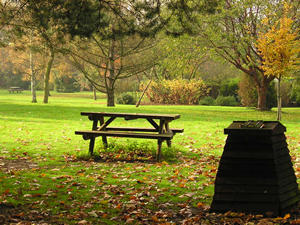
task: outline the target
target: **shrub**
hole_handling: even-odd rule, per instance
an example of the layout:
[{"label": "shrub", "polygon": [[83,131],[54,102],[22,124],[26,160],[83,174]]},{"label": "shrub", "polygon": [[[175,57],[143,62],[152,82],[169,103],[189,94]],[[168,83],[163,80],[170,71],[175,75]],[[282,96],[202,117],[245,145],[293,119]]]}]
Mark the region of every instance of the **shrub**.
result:
[{"label": "shrub", "polygon": [[215,99],[210,96],[207,96],[205,97],[201,99],[200,98],[199,104],[202,105],[206,105],[211,106],[215,104]]},{"label": "shrub", "polygon": [[[191,80],[177,79],[175,80],[162,80],[157,82],[153,81],[146,92],[147,96],[151,102],[159,104],[198,104],[200,98],[206,96],[207,96],[209,90],[202,80]],[[143,90],[146,84],[143,83],[140,89]]]},{"label": "shrub", "polygon": [[282,107],[286,107],[290,105],[291,101],[291,97],[292,83],[288,81],[284,80],[281,83],[281,93]]},{"label": "shrub", "polygon": [[234,96],[238,101],[238,91],[239,85],[238,87],[239,81],[238,79],[231,79],[223,82],[222,83],[220,87],[219,94],[219,95],[224,96]]},{"label": "shrub", "polygon": [[219,95],[215,101],[215,105],[224,106],[237,106],[238,104],[238,103],[235,98],[234,96],[223,96]]},{"label": "shrub", "polygon": [[123,104],[132,105],[136,104],[136,99],[132,94],[128,93],[124,93],[120,95],[117,99],[117,103],[119,104]]},{"label": "shrub", "polygon": [[293,83],[290,95],[291,100],[296,106],[299,105],[300,105],[300,78],[299,80]]},{"label": "shrub", "polygon": [[54,82],[55,88],[56,91],[59,92],[71,93],[72,92],[79,92],[80,90],[80,86],[75,77],[72,77],[65,75],[61,77],[57,77]]},{"label": "shrub", "polygon": [[275,87],[275,83],[273,82],[271,82],[270,86],[268,88],[267,92],[266,105],[268,109],[270,109],[277,106],[277,96]]}]

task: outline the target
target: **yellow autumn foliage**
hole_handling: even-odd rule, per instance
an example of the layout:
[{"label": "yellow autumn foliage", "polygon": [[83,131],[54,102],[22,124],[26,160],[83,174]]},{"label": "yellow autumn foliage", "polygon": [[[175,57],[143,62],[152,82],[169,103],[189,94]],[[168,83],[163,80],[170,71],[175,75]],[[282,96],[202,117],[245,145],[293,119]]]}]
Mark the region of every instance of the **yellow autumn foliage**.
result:
[{"label": "yellow autumn foliage", "polygon": [[[204,96],[207,96],[209,89],[202,80],[198,80],[194,79],[190,80],[180,79],[173,80],[167,80],[153,81],[145,93],[151,102],[159,104],[185,104],[189,105],[194,104],[198,104],[199,99]],[[145,88],[145,84],[142,84],[140,89],[142,90]]]},{"label": "yellow autumn foliage", "polygon": [[[259,33],[259,37],[256,44],[259,54],[263,60],[261,67],[263,69],[266,76],[275,76],[278,78],[285,77],[290,75],[292,71],[299,69],[299,55],[300,49],[299,40],[297,40],[297,30],[293,31],[292,26],[294,22],[291,18],[288,17],[288,4],[285,5],[285,10],[282,17],[273,25],[269,29],[266,33]],[[264,20],[267,21],[267,19]]]}]

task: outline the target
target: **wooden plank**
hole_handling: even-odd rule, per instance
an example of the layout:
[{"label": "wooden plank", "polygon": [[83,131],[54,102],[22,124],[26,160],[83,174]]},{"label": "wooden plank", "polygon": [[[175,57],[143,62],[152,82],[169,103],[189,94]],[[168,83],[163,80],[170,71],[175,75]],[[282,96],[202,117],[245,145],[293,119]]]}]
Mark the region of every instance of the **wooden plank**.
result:
[{"label": "wooden plank", "polygon": [[215,186],[215,192],[222,193],[237,193],[235,192],[254,194],[252,193],[269,194],[283,194],[289,191],[297,190],[298,188],[297,184],[295,183],[291,183],[289,184],[284,186],[274,185],[267,185],[263,184],[259,185],[249,184],[237,184],[233,185],[227,184],[220,184]]},{"label": "wooden plank", "polygon": [[[108,146],[107,137],[106,136],[102,136],[102,141],[104,148],[107,148]],[[106,127],[102,127],[105,123],[104,118],[103,116],[99,117],[100,125],[101,125],[102,129],[102,130],[106,130]],[[96,129],[99,130],[100,130],[100,126],[99,128]]]},{"label": "wooden plank", "polygon": [[225,164],[242,164],[250,166],[254,166],[259,165],[257,166],[264,165],[271,165],[275,164],[275,165],[280,167],[283,164],[291,164],[291,158],[288,153],[275,159],[269,158],[271,159],[252,158],[224,158],[226,157],[221,158],[220,163],[220,165],[224,163]]},{"label": "wooden plank", "polygon": [[124,131],[139,132],[157,132],[159,131],[153,128],[148,128],[132,127],[107,127],[106,130],[109,131]]},{"label": "wooden plank", "polygon": [[282,202],[281,201],[280,207],[282,211],[283,214],[285,211],[284,209],[288,208],[292,206],[296,206],[296,205],[300,200],[300,195],[299,193],[295,196],[294,196],[291,198]]},{"label": "wooden plank", "polygon": [[[90,140],[89,147],[89,151],[90,155],[93,155],[93,153],[95,142],[95,137],[91,137]],[[92,130],[96,130],[97,128],[98,120],[95,120],[93,121]],[[85,137],[84,138],[85,140]]]},{"label": "wooden plank", "polygon": [[236,143],[226,143],[224,150],[229,150],[232,152],[236,151],[251,152],[266,152],[271,151],[272,153],[273,149],[275,151],[287,147],[287,143],[285,142],[278,142],[280,143],[270,144],[266,144],[250,143],[246,144],[248,145],[243,145]]},{"label": "wooden plank", "polygon": [[[106,130],[106,128],[110,123],[114,121],[116,117],[113,117],[109,118],[106,122],[102,123],[103,122],[102,120],[101,124],[102,122],[101,126],[99,128],[99,130]],[[101,118],[103,118],[102,116]]]},{"label": "wooden plank", "polygon": [[122,117],[128,119],[142,118],[149,119],[147,118],[154,119],[159,119],[174,120],[180,118],[180,115],[178,114],[151,114],[133,113],[122,113],[104,112],[81,112],[81,115],[84,116],[88,116],[97,117],[101,116],[110,117]]},{"label": "wooden plank", "polygon": [[216,200],[222,201],[237,202],[253,202],[251,203],[258,202],[269,202],[273,203],[278,202],[278,195],[276,194],[258,194],[240,193],[215,193],[214,198]]},{"label": "wooden plank", "polygon": [[[217,176],[215,182],[216,185],[228,184],[229,185],[239,185],[243,184],[248,185],[248,184],[255,185],[278,185],[278,180],[275,176],[275,178],[253,177],[249,178],[250,177],[237,177],[229,176],[223,177]],[[293,182],[295,182],[295,174],[294,176],[290,176],[282,178],[280,181],[280,185],[285,186],[283,185],[287,185]]]},{"label": "wooden plank", "polygon": [[277,165],[273,163],[268,162],[265,164],[259,163],[251,163],[251,159],[249,159],[249,162],[241,163],[242,164],[234,163],[226,163],[223,161],[221,161],[219,166],[219,170],[228,171],[226,170],[231,171],[235,174],[239,174],[245,172],[253,172],[253,173],[262,171],[264,173],[272,172],[273,171],[279,173],[283,171],[289,171],[292,167],[293,166],[291,162],[289,162]]},{"label": "wooden plank", "polygon": [[157,130],[159,130],[159,126],[153,119],[149,118],[147,118],[148,122]]},{"label": "wooden plank", "polygon": [[104,131],[75,131],[75,134],[80,135],[90,135],[95,137],[100,136],[104,136],[121,137],[136,138],[155,139],[171,139],[173,136],[173,134],[158,134],[140,133],[122,132]]},{"label": "wooden plank", "polygon": [[[141,132],[157,132],[159,131],[153,128],[149,128],[135,127],[106,127],[106,130],[109,131],[124,131]],[[170,130],[174,133],[183,133],[184,131],[184,129],[176,128],[170,128]],[[98,129],[99,131],[99,126]]]},{"label": "wooden plank", "polygon": [[266,144],[271,144],[281,142],[285,142],[286,140],[286,138],[284,134],[275,135],[269,136],[264,136],[262,137],[258,135],[256,136],[242,135],[236,134],[232,134],[228,136],[226,140],[226,143],[232,143],[249,144],[253,143]]},{"label": "wooden plank", "polygon": [[211,211],[216,212],[228,212],[229,210],[234,211],[240,212],[255,213],[255,214],[267,212],[272,212],[276,215],[278,215],[279,203],[259,202],[234,202],[220,201],[214,200],[212,204]]},{"label": "wooden plank", "polygon": [[229,127],[224,129],[224,133],[227,134],[237,134],[252,135],[257,136],[259,133],[260,137],[262,135],[271,135],[284,133],[286,131],[286,127],[281,124],[280,122],[276,121],[264,121],[263,124],[262,128],[251,128],[243,127],[243,125],[248,121],[234,121]]}]

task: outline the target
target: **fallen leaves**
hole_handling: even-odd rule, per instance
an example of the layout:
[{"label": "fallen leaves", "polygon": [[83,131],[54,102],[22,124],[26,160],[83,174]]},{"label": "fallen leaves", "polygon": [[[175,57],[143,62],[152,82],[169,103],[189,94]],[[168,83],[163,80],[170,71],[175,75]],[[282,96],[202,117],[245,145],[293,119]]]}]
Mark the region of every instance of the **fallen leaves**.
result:
[{"label": "fallen leaves", "polygon": [[27,204],[27,210],[18,213],[22,218],[16,214],[10,222],[14,223],[29,218],[33,221],[44,221],[46,217],[53,223],[64,223],[61,221],[67,221],[74,224],[94,224],[98,221],[112,221],[117,224],[163,224],[167,225],[174,224],[241,224],[256,225],[260,222],[264,224],[283,224],[288,221],[292,224],[296,224],[300,221],[292,215],[275,218],[268,218],[256,216],[251,216],[239,213],[229,212],[222,214],[209,213],[209,202],[212,197],[211,188],[217,172],[218,158],[212,155],[206,155],[199,152],[199,157],[190,158],[180,155],[180,163],[172,163],[163,161],[162,163],[136,162],[130,163],[118,161],[110,162],[78,161],[70,155],[65,155],[65,161],[60,167],[42,168],[29,171],[37,177],[28,176],[25,174],[12,170],[7,174],[0,176],[3,184],[8,179],[18,179],[19,191],[7,189],[0,196],[0,202],[8,198],[23,199],[24,204]]}]

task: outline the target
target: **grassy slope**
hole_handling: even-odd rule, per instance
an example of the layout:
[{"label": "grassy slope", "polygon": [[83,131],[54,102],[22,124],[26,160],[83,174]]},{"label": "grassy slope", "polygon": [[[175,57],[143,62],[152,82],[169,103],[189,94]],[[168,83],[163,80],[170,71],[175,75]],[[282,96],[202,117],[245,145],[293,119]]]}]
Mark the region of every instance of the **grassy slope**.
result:
[{"label": "grassy slope", "polygon": [[[264,112],[238,107],[174,106],[142,106],[138,108],[134,106],[118,105],[114,108],[106,108],[104,99],[93,101],[91,93],[61,94],[53,93],[48,104],[39,103],[35,104],[30,103],[30,93],[26,91],[21,94],[8,94],[6,90],[0,90],[0,157],[7,159],[25,159],[33,161],[38,164],[38,169],[17,171],[9,174],[0,171],[0,199],[17,204],[30,205],[36,202],[40,202],[39,211],[45,213],[50,207],[51,220],[64,221],[71,223],[84,219],[91,222],[99,217],[104,221],[110,221],[111,217],[116,217],[116,224],[123,222],[131,218],[138,219],[137,215],[130,213],[124,218],[124,211],[132,212],[128,208],[133,200],[133,204],[140,204],[140,214],[147,218],[144,214],[149,210],[162,208],[166,203],[170,203],[171,213],[177,212],[181,206],[187,202],[189,206],[195,206],[201,202],[209,204],[213,194],[213,182],[218,160],[226,138],[222,131],[234,120],[276,120],[276,111]],[[118,162],[114,163],[105,163],[81,161],[73,161],[75,155],[86,155],[89,143],[74,135],[75,130],[91,128],[91,122],[85,117],[80,116],[80,111],[105,111],[155,113],[176,113],[181,114],[181,118],[171,123],[171,127],[185,128],[184,134],[175,136],[172,150],[164,149],[164,155],[168,155],[170,150],[180,160],[174,161],[169,161],[162,164],[143,163],[139,162],[129,163]],[[282,122],[287,128],[288,143],[294,160],[299,160],[300,136],[300,108],[284,108]],[[156,145],[155,141],[130,139],[129,143],[123,139],[118,140],[121,144],[121,148],[149,148],[155,151]],[[117,120],[114,125],[144,126],[145,122],[141,120],[129,121]],[[88,206],[82,209],[76,203],[85,202]],[[149,203],[146,207],[142,202],[142,197]],[[69,217],[64,216],[66,212],[72,212]],[[98,141],[96,148],[102,149]],[[40,94],[37,99],[41,102],[42,98]],[[116,139],[110,139],[109,142],[116,142]],[[140,193],[146,194],[139,198]],[[150,216],[150,220],[157,220]],[[92,198],[97,195],[97,199]]]}]

